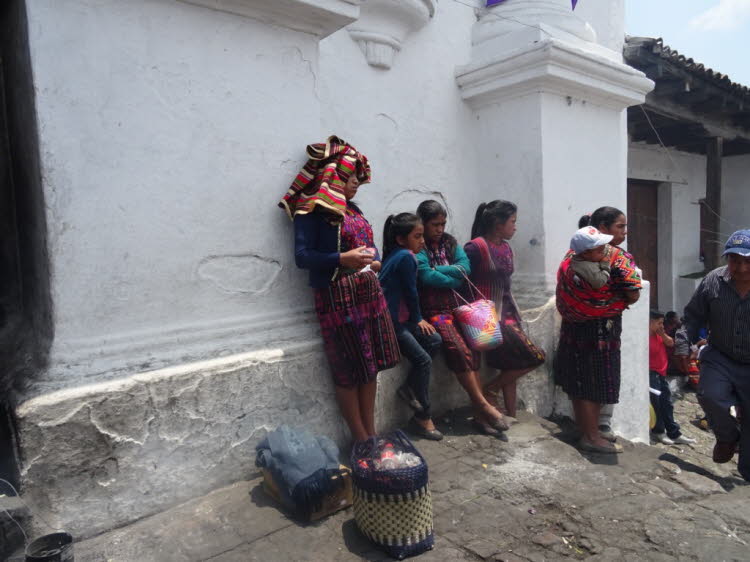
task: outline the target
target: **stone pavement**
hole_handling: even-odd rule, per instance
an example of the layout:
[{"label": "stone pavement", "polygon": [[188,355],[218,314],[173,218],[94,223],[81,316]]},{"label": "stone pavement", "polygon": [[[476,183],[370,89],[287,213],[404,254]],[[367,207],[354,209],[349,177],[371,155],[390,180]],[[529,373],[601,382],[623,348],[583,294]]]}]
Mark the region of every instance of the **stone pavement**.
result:
[{"label": "stone pavement", "polygon": [[[671,447],[624,443],[625,453],[616,457],[581,453],[572,445],[576,436],[569,422],[554,423],[523,412],[509,432],[509,443],[473,433],[465,409],[442,417],[437,425],[448,434],[444,442],[415,441],[429,463],[434,505],[436,549],[419,557],[422,562],[452,560],[541,561],[566,559],[595,561],[750,560],[750,489],[736,472],[736,462],[718,467],[709,460],[712,436],[689,423],[700,410],[690,394],[676,405],[685,433],[700,439],[696,446]],[[74,545],[76,562],[125,561],[151,562],[194,561],[339,561],[388,559],[357,532],[351,508],[312,525],[300,525],[287,518],[262,492],[259,477],[217,491],[157,515]]]}]

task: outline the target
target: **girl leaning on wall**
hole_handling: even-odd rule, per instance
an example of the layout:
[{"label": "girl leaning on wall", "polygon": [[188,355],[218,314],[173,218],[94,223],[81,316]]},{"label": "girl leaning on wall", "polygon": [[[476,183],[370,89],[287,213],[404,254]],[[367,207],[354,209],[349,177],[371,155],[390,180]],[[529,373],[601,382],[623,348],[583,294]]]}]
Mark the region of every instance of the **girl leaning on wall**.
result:
[{"label": "girl leaning on wall", "polygon": [[454,320],[453,311],[461,302],[454,292],[464,286],[466,277],[470,272],[470,263],[463,249],[454,237],[445,231],[447,211],[438,201],[426,200],[419,205],[417,212],[424,226],[425,248],[417,255],[420,304],[423,315],[441,337],[444,354],[449,369],[454,373],[471,400],[474,412],[474,425],[479,432],[507,439],[502,432],[509,428],[500,412],[483,395],[479,371],[481,357],[479,353],[470,349]]},{"label": "girl leaning on wall", "polygon": [[374,412],[378,372],[395,366],[400,360],[399,349],[391,318],[376,273],[380,268],[380,257],[374,244],[372,228],[357,205],[352,200],[361,185],[370,181],[371,173],[367,158],[343,140],[333,136],[324,143],[307,146],[309,160],[279,204],[294,221],[295,239],[295,260],[298,267],[309,270],[309,283],[314,291],[315,308],[320,324],[326,355],[330,366],[339,407],[355,441],[361,441],[375,435]]},{"label": "girl leaning on wall", "polygon": [[517,382],[519,378],[543,364],[545,360],[545,353],[532,342],[522,328],[520,312],[511,291],[511,279],[514,269],[513,251],[509,243],[516,231],[517,207],[514,203],[500,200],[479,204],[472,228],[472,240],[465,245],[465,250],[471,264],[471,279],[484,296],[495,302],[503,336],[503,343],[497,348],[486,352],[486,365],[501,372],[483,388],[484,396],[497,408],[501,409],[498,399],[501,391],[505,410],[509,417],[516,417],[517,401]]}]

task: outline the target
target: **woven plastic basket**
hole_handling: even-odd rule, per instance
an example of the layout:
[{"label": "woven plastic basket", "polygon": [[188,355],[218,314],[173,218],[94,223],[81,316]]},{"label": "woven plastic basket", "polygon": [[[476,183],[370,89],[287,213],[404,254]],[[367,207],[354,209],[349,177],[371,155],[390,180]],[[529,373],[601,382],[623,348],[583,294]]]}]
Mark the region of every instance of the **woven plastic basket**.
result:
[{"label": "woven plastic basket", "polygon": [[428,467],[422,456],[402,431],[397,431],[380,437],[393,444],[396,449],[415,454],[422,462],[419,466],[387,470],[374,470],[368,462],[376,452],[377,444],[374,439],[354,448],[351,459],[354,494],[354,509],[355,519],[361,532],[390,555],[399,560],[422,553],[434,547],[434,538],[431,496],[428,483]]}]

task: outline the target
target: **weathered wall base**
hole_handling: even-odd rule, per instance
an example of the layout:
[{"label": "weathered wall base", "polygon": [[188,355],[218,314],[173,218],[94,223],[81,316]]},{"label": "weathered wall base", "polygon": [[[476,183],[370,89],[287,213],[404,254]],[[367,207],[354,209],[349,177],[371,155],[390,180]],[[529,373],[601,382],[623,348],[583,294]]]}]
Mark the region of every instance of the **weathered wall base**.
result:
[{"label": "weathered wall base", "polygon": [[[314,432],[330,436],[345,449],[350,440],[334,399],[333,387],[319,339],[296,344],[285,343],[266,349],[142,373],[115,380],[48,393],[26,401],[17,410],[21,444],[25,456],[22,478],[27,501],[44,519],[80,537],[90,536],[159,511],[222,486],[247,478],[254,471],[255,445],[270,430],[281,424],[303,425]],[[542,416],[567,412],[567,398],[554,386],[551,367],[560,322],[552,299],[545,306],[525,312],[527,333],[547,351],[548,363],[521,380],[519,395],[527,409]],[[635,321],[642,322],[647,303],[626,316],[622,402],[618,409],[629,414],[618,418],[616,428],[624,437],[643,439],[648,401],[643,346],[633,340]],[[411,413],[394,394],[406,375],[406,364],[380,375],[376,415],[380,431],[405,424]],[[434,366],[431,396],[435,413],[469,403],[464,392],[439,358]]]}]

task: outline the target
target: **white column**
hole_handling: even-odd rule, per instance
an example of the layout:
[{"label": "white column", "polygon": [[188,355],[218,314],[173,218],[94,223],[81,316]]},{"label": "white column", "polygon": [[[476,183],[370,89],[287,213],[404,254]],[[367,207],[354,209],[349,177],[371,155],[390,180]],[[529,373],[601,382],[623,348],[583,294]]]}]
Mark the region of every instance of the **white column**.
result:
[{"label": "white column", "polygon": [[484,11],[474,29],[472,61],[457,71],[457,80],[463,97],[476,111],[478,144],[482,153],[479,188],[484,199],[504,198],[514,200],[519,204],[519,230],[514,242],[517,258],[516,292],[527,305],[543,304],[553,291],[557,267],[580,216],[604,204],[626,208],[626,170],[627,136],[623,109],[641,102],[653,85],[642,73],[622,63],[621,55],[597,43],[594,29],[572,11],[568,0],[508,0],[502,4]]}]

